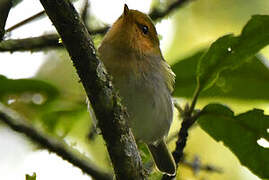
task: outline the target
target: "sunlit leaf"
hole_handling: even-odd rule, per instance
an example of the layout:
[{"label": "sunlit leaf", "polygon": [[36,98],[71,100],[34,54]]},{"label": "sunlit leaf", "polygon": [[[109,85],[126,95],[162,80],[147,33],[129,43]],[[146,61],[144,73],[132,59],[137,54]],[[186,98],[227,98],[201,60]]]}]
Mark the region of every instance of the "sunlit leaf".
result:
[{"label": "sunlit leaf", "polygon": [[255,174],[262,178],[269,178],[269,149],[258,145],[257,141],[261,138],[263,138],[269,141],[269,135],[267,131],[269,127],[269,116],[264,114],[262,110],[255,109],[239,115],[235,116],[233,111],[231,111],[228,107],[218,104],[209,104],[202,110],[203,112],[198,121],[199,125],[212,137],[217,141],[221,141],[237,156],[241,163],[243,165],[247,167]]},{"label": "sunlit leaf", "polygon": [[46,130],[48,132],[57,134],[57,130],[61,130],[63,136],[69,132],[75,125],[76,124],[80,123],[81,117],[82,116],[87,112],[86,106],[84,105],[78,105],[68,108],[55,108],[47,112],[43,113],[41,118],[42,124]]},{"label": "sunlit leaf", "polygon": [[197,73],[197,79],[199,86],[199,90],[204,90],[210,87],[215,83],[218,78],[219,74],[223,71],[227,69],[233,69],[239,65],[244,62],[250,57],[254,56],[257,52],[269,43],[269,16],[265,15],[254,15],[244,28],[240,36],[228,35],[222,37],[215,41],[211,46],[207,53],[203,55],[199,62]]}]

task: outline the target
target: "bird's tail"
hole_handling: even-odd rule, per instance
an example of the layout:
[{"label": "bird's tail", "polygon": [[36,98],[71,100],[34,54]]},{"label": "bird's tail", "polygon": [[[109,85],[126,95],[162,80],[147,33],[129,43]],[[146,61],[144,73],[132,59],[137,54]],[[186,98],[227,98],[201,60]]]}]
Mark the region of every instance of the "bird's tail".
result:
[{"label": "bird's tail", "polygon": [[154,160],[157,167],[160,171],[169,175],[172,176],[176,174],[176,167],[175,162],[172,156],[167,147],[166,143],[162,139],[157,145],[153,144],[148,144],[148,147],[152,155]]}]

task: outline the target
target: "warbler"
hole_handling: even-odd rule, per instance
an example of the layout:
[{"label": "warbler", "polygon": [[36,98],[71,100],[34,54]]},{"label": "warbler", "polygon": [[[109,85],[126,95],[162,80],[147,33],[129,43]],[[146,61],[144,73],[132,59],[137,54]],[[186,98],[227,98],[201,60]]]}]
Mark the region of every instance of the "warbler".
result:
[{"label": "warbler", "polygon": [[136,140],[146,143],[152,155],[158,169],[162,172],[170,175],[174,175],[176,170],[174,160],[165,143],[164,138],[168,133],[173,117],[173,104],[171,99],[171,95],[175,79],[175,76],[170,67],[164,59],[159,46],[159,41],[155,27],[149,16],[137,10],[132,10],[125,4],[123,13],[112,26],[105,36],[98,50],[99,56],[103,62],[107,70],[112,76],[112,81],[115,88],[119,93],[122,98],[122,102],[127,108],[128,116],[127,121],[131,129]]}]

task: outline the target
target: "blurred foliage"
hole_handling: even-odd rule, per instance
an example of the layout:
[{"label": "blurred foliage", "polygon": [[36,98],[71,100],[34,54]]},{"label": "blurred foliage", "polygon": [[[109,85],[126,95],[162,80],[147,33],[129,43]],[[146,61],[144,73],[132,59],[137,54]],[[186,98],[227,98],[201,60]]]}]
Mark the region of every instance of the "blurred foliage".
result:
[{"label": "blurred foliage", "polygon": [[30,175],[26,174],[26,180],[36,180],[36,173],[33,173],[33,175]]},{"label": "blurred foliage", "polygon": [[262,178],[269,178],[269,150],[257,144],[257,142],[260,138],[264,138],[269,142],[269,134],[267,133],[267,129],[269,126],[269,116],[264,115],[262,110],[255,109],[251,111],[241,114],[234,116],[234,112],[225,106],[218,104],[208,104],[203,110],[203,114],[199,118],[199,125],[207,132],[217,141],[222,141],[232,152],[236,154],[242,164],[246,166],[254,173]]},{"label": "blurred foliage", "polygon": [[174,62],[181,57],[187,56],[204,47],[221,36],[232,33],[238,34],[242,29],[242,28],[250,18],[252,15],[259,14],[269,14],[269,1],[265,0],[248,0],[246,4],[246,0],[195,0],[190,3],[183,8],[179,10],[171,17],[174,24],[173,30],[174,34],[169,50],[165,52],[166,59],[170,62]]},{"label": "blurred foliage", "polygon": [[[34,79],[14,79],[16,80],[6,78],[5,76],[0,75],[0,99],[3,100],[6,96],[14,94],[19,95],[21,95],[27,93],[31,94],[30,93],[34,94],[35,93],[44,96],[43,98],[47,97],[46,102],[44,99],[44,103],[49,103],[50,102],[56,98],[59,94],[58,89],[49,83],[40,80]],[[35,97],[33,94],[32,99],[33,104],[39,104],[43,103],[38,101],[34,99]]]},{"label": "blurred foliage", "polygon": [[77,119],[80,119],[83,114],[82,112],[85,112],[85,106],[80,105],[77,105],[77,106],[65,108],[53,108],[53,110],[46,112],[43,113],[41,119],[42,117],[42,121],[43,125],[47,132],[54,134],[57,134],[57,131],[61,130],[61,136],[63,136],[64,137],[73,127],[77,121]]},{"label": "blurred foliage", "polygon": [[40,116],[40,120],[45,130],[51,133],[66,139],[74,146],[90,154],[94,162],[97,162],[98,166],[111,169],[109,158],[101,135],[90,140],[88,137],[92,126],[92,122],[89,115],[89,112],[87,111],[86,96],[78,76],[66,51],[62,50],[57,50],[51,52],[47,58],[47,60],[39,71],[36,76],[39,79],[48,81],[59,89],[60,95],[58,99],[47,109],[43,111],[42,116]]}]

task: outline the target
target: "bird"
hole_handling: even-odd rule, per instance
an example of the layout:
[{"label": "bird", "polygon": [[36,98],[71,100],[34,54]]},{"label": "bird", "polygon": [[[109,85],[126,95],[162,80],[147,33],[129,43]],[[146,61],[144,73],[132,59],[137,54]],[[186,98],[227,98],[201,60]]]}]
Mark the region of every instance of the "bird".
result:
[{"label": "bird", "polygon": [[175,175],[176,171],[176,167],[175,162],[165,143],[165,138],[169,131],[173,117],[173,104],[171,94],[173,90],[175,79],[175,75],[168,64],[164,59],[160,48],[160,44],[155,26],[149,16],[137,10],[129,9],[125,3],[123,12],[119,18],[115,21],[109,30],[105,35],[98,49],[99,58],[104,64],[107,71],[112,77],[112,83],[121,98],[122,103],[127,109],[128,114],[127,121],[137,142],[142,142],[146,144],[153,158],[158,170],[168,175]]}]

